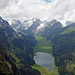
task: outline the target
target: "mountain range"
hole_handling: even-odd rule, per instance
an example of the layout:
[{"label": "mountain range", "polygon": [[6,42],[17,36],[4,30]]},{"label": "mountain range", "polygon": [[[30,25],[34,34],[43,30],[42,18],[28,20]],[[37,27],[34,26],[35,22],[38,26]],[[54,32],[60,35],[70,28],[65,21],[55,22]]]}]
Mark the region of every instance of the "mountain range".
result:
[{"label": "mountain range", "polygon": [[[11,20],[11,23],[10,24],[15,30],[23,31],[23,30],[26,30],[28,32],[29,31],[30,33],[36,34],[46,29],[46,28],[49,28],[50,26],[54,25],[55,22],[60,22],[54,19],[50,21],[47,22],[47,21],[44,21],[42,22],[40,19],[34,18],[29,20],[26,20],[24,22],[22,22],[20,20]],[[75,23],[71,21],[67,21],[65,23],[67,27],[68,25],[71,25],[72,23]],[[63,24],[61,24],[63,28]],[[61,23],[61,22],[60,23]]]},{"label": "mountain range", "polygon": [[34,35],[37,35],[47,39],[51,41],[53,45],[52,46],[53,51],[52,52],[53,57],[54,55],[55,60],[55,64],[58,68],[59,75],[75,75],[75,23],[70,21],[67,21],[66,23],[66,27],[62,27],[64,26],[58,21],[54,19],[48,22],[47,21],[43,22],[42,23],[40,19],[34,19],[34,18],[30,20],[27,20],[21,23],[21,21],[19,20],[15,20],[11,21],[11,24],[10,24],[5,20],[1,18],[3,17],[0,17],[0,64],[1,62],[0,67],[0,75],[41,75],[39,71],[35,69],[34,70],[31,66],[35,64],[35,61],[33,60],[34,52],[33,47],[35,47],[38,42],[35,39]]}]

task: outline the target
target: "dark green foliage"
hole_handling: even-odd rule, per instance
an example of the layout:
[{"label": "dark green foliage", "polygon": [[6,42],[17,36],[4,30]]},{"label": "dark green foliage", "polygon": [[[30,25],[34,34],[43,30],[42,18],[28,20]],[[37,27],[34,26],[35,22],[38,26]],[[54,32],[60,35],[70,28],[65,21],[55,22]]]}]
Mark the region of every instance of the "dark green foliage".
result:
[{"label": "dark green foliage", "polygon": [[[11,47],[13,50],[13,52],[12,52],[15,56],[16,57],[20,60],[19,64],[20,63],[19,67],[21,68],[19,68],[21,75],[36,75],[34,74],[40,75],[40,73],[36,70],[31,68],[30,66],[34,64],[35,63],[33,59],[33,54],[34,56],[33,50],[32,46],[33,48],[36,44],[36,41],[34,37],[29,35],[24,35],[23,33],[19,32],[19,34],[21,37],[16,38],[12,40],[12,44],[14,45],[11,45]],[[13,60],[16,61],[16,59]],[[16,50],[17,49],[19,50]],[[16,62],[15,61],[15,63],[16,63]],[[21,66],[21,64],[22,64],[22,65]]]},{"label": "dark green foliage", "polygon": [[23,45],[24,47],[25,43],[23,39],[18,38],[17,40],[17,38],[12,41],[12,42],[15,46],[16,47],[17,47],[24,50]]},{"label": "dark green foliage", "polygon": [[30,68],[26,70],[26,71],[22,69],[20,70],[21,74],[22,75],[41,75],[39,71],[38,71],[34,69]]},{"label": "dark green foliage", "polygon": [[19,74],[18,70],[16,66],[12,61],[9,56],[5,53],[1,47],[0,48],[0,75],[18,75],[16,74],[20,75]]},{"label": "dark green foliage", "polygon": [[62,35],[60,35],[54,38],[54,46],[53,47],[55,57],[57,54],[59,57],[59,55],[68,53],[75,52],[75,32],[73,32],[68,34]]},{"label": "dark green foliage", "polygon": [[3,30],[0,29],[0,44],[3,48],[3,49],[7,50],[6,49],[7,46],[9,49],[10,45],[7,40],[7,37],[6,39],[4,32],[3,34]]},{"label": "dark green foliage", "polygon": [[9,23],[1,18],[0,18],[3,22],[0,21],[0,26],[1,24],[0,29],[0,44],[4,50],[6,50],[10,48],[10,43],[9,45],[8,40],[10,40],[18,36],[16,32],[14,30],[9,24]]},{"label": "dark green foliage", "polygon": [[[13,40],[12,39],[12,44],[16,47],[20,49],[20,53],[16,50],[17,51],[13,51],[15,52],[15,56],[19,58],[20,60],[21,58],[21,62],[19,62],[24,64],[27,63],[25,64],[30,65],[34,64],[33,55],[33,51],[32,47],[36,45],[36,42],[34,38],[20,33],[22,35],[21,38],[17,38]],[[30,57],[30,55],[31,55],[31,56]]]},{"label": "dark green foliage", "polygon": [[69,68],[69,70],[70,70],[72,71],[67,71],[66,65],[64,63],[64,65],[60,67],[58,71],[60,75],[74,75],[75,69],[73,70],[71,70],[73,68]]},{"label": "dark green foliage", "polygon": [[59,70],[58,70],[60,75],[74,75],[75,69],[75,31],[73,32],[72,32],[68,34],[60,35],[56,37],[53,39],[54,43],[53,48],[53,54],[55,57],[55,62],[58,67],[59,65]]},{"label": "dark green foliage", "polygon": [[[33,53],[33,49],[31,48],[36,45],[36,42],[35,40],[34,37],[31,36],[31,37],[20,33],[18,33],[22,35],[22,37],[21,38],[16,38],[14,40],[12,40],[12,43],[14,46],[13,48],[12,45],[8,42],[8,40],[5,38],[5,40],[2,37],[1,40],[2,41],[1,44],[3,44],[3,45],[0,45],[0,46],[2,46],[2,48],[4,48],[4,49],[7,48],[9,53],[10,50],[9,49],[13,49],[13,52],[12,53],[15,55],[15,57],[17,57],[20,61],[19,64],[23,64],[23,65],[20,65],[20,69],[19,70],[21,74],[21,75],[25,75],[26,74],[26,75],[35,75],[35,72],[37,75],[40,75],[40,73],[37,70],[35,70],[30,67],[32,65],[35,63],[33,59],[33,55],[35,54]],[[8,72],[9,74],[6,74],[6,75],[11,75],[10,73],[13,72],[10,69],[6,68],[2,70],[4,73],[5,71]],[[14,57],[9,54],[12,60],[16,63],[16,59]],[[7,56],[5,56],[6,61],[9,61],[10,62],[9,59],[7,58]],[[7,41],[7,43],[10,45],[9,48],[8,48],[8,45],[4,43]],[[16,70],[14,68],[12,69],[14,72],[17,73],[15,72]],[[5,63],[4,62],[1,64],[1,67],[2,67],[2,64],[5,65]],[[11,62],[12,65],[14,66]],[[4,42],[2,40],[4,40]],[[18,50],[18,48],[20,49]],[[7,69],[9,70],[7,71]],[[24,71],[21,71],[24,70]],[[6,45],[4,46],[4,45]],[[15,48],[15,47],[17,47]],[[16,49],[17,48],[17,50]],[[21,50],[19,51],[19,50]],[[24,72],[22,73],[22,72]],[[24,73],[26,73],[24,74]],[[11,40],[10,40],[11,41]],[[5,48],[4,48],[5,47]],[[3,63],[4,63],[4,64]],[[5,67],[5,66],[4,66]],[[11,71],[11,72],[10,71]],[[2,73],[3,74],[3,73]],[[13,74],[12,75],[13,75]]]}]

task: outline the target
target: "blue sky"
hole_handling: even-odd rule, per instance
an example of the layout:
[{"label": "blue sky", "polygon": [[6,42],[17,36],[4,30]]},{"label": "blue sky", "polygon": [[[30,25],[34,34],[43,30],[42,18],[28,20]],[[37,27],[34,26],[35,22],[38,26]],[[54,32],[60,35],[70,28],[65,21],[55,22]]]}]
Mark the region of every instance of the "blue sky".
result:
[{"label": "blue sky", "polygon": [[50,2],[51,2],[51,0],[45,0],[43,1]]}]

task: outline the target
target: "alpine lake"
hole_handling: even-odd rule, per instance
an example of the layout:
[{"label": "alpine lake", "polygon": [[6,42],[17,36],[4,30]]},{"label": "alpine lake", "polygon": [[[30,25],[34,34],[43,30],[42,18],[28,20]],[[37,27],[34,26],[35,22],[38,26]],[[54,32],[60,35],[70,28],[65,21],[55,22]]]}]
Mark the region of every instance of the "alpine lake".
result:
[{"label": "alpine lake", "polygon": [[41,52],[37,52],[35,56],[34,57],[35,62],[36,64],[44,67],[48,69],[49,71],[53,72],[54,71],[53,68],[53,64],[54,58],[48,53]]}]

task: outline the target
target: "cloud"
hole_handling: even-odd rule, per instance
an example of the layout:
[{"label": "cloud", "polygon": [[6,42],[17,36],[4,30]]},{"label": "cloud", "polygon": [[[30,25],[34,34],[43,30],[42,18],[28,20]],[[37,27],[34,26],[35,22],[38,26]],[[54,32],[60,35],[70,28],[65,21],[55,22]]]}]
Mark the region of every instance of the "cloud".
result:
[{"label": "cloud", "polygon": [[42,0],[48,2],[52,2],[54,0]]},{"label": "cloud", "polygon": [[5,7],[9,5],[9,0],[8,1],[4,0],[0,0],[0,9],[4,9]]},{"label": "cloud", "polygon": [[75,13],[75,0],[51,0],[49,1],[51,2],[45,2],[48,1],[50,0],[37,0],[36,1],[34,0],[0,0],[0,16],[1,16],[6,19],[8,18],[9,19],[21,19],[19,20],[28,19],[35,18],[39,18],[43,20],[50,20],[54,19],[66,21],[68,20],[75,21],[75,17],[74,19]]}]

